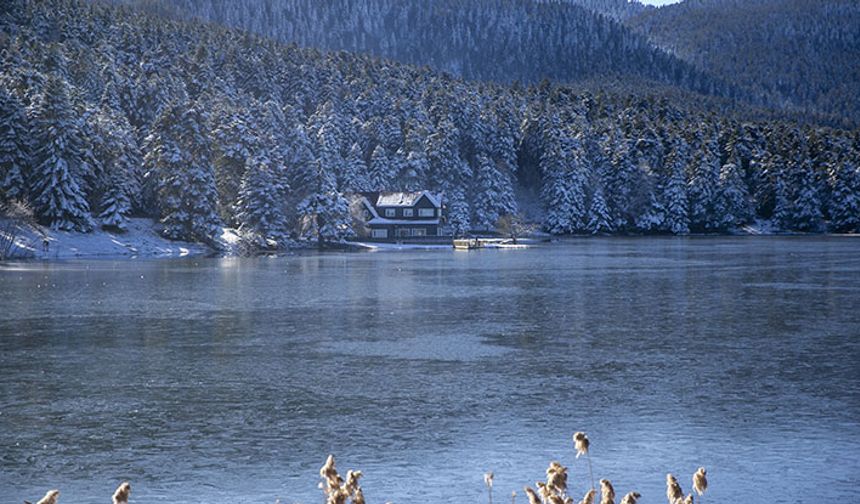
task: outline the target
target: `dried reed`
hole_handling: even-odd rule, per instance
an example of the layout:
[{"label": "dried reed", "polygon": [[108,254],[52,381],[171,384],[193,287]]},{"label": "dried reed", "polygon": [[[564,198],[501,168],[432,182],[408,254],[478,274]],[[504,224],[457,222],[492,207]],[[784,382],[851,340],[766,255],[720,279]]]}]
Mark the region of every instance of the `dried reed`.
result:
[{"label": "dried reed", "polygon": [[599,482],[601,489],[601,499],[600,504],[614,504],[615,497],[615,493],[614,489],[609,480],[601,479]]},{"label": "dried reed", "polygon": [[699,467],[692,479],[693,488],[699,497],[699,501],[701,502],[701,498],[707,489],[708,483],[706,475],[706,471],[704,467]]},{"label": "dried reed", "polygon": [[586,455],[589,469],[589,475],[591,483],[591,488],[595,489],[592,465],[590,459],[590,454],[589,450],[590,446],[590,441],[587,435],[583,432],[576,432],[573,436],[574,445],[577,453],[576,458],[579,458],[582,454]]},{"label": "dried reed", "polygon": [[622,498],[621,504],[637,504],[638,499],[642,496],[637,492],[631,492],[627,494]]},{"label": "dried reed", "polygon": [[[38,504],[56,504],[58,500],[60,494],[59,490],[53,489],[46,492],[45,496],[36,503]],[[27,501],[23,501],[27,504],[31,504]]]},{"label": "dried reed", "polygon": [[122,482],[118,487],[112,496],[113,504],[127,504],[130,494],[131,488],[129,482]]},{"label": "dried reed", "polygon": [[589,489],[579,504],[593,504],[596,493],[596,490],[593,488]]},{"label": "dried reed", "polygon": [[675,504],[676,500],[683,499],[683,492],[677,480],[671,473],[666,475],[666,482],[667,488],[666,493],[669,504]]},{"label": "dried reed", "polygon": [[489,504],[492,504],[492,492],[494,476],[493,472],[488,472],[484,474],[484,482],[488,490],[488,494]]}]

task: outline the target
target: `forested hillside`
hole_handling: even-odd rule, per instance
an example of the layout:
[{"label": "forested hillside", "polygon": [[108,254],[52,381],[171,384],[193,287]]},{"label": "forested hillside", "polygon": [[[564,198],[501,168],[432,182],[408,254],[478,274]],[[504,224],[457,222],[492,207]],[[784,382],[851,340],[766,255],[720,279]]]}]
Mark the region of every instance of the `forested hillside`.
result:
[{"label": "forested hillside", "polygon": [[647,36],[658,45],[712,74],[726,76],[752,94],[755,102],[783,108],[792,107],[831,115],[847,124],[860,125],[860,3],[855,0],[688,0],[657,9],[648,9],[627,20],[629,25]]},{"label": "forested hillside", "polygon": [[431,2],[408,0],[230,0],[117,0],[150,11],[171,13],[184,19],[197,18],[244,29],[275,39],[308,47],[366,53],[416,65],[425,65],[471,80],[536,83],[544,79],[562,82],[573,82],[596,77],[661,82],[704,93],[731,97],[736,92],[731,86],[655,47],[645,38],[612,18],[640,12],[645,6],[623,0],[491,0],[484,1],[436,0]]},{"label": "forested hillside", "polygon": [[360,190],[426,189],[443,192],[448,223],[456,233],[494,226],[500,216],[518,214],[517,190],[540,194],[543,228],[552,233],[652,233],[725,232],[758,218],[772,218],[782,229],[856,231],[860,214],[859,133],[774,120],[750,120],[740,112],[727,113],[702,96],[583,90],[545,84],[529,88],[473,83],[431,70],[353,54],[304,49],[218,26],[142,15],[136,10],[75,0],[13,0],[0,14],[0,176],[3,199],[26,200],[44,225],[87,232],[96,225],[122,229],[129,215],[155,216],[168,237],[211,242],[223,225],[235,226],[249,242],[270,246],[304,238],[338,240],[354,232],[347,195]]}]

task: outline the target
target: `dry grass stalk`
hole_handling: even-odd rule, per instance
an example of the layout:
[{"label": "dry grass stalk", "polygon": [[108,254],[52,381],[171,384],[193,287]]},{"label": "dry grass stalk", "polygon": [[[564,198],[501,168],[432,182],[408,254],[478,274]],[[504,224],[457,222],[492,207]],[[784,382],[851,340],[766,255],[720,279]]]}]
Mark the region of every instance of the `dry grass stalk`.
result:
[{"label": "dry grass stalk", "polygon": [[590,441],[587,435],[583,432],[576,432],[573,436],[574,445],[577,453],[575,458],[579,458],[582,454],[586,455],[589,469],[589,475],[592,489],[595,489],[592,465],[590,459],[590,454],[589,450],[590,446]]},{"label": "dry grass stalk", "polygon": [[706,475],[706,471],[704,467],[699,467],[695,474],[693,476],[693,488],[700,497],[704,494],[707,488],[708,484]]},{"label": "dry grass stalk", "polygon": [[547,480],[546,480],[549,490],[561,495],[565,495],[567,488],[567,468],[561,465],[559,462],[552,461],[546,472],[547,476]]},{"label": "dry grass stalk", "polygon": [[596,491],[593,487],[587,491],[587,492],[582,499],[579,504],[592,504],[594,503],[594,499],[596,495]]},{"label": "dry grass stalk", "polygon": [[489,504],[492,504],[492,492],[494,476],[493,472],[488,472],[484,474],[484,482],[488,490],[488,494]]},{"label": "dry grass stalk", "polygon": [[541,500],[537,493],[533,489],[529,487],[524,487],[524,490],[528,498],[530,504],[541,504]]},{"label": "dry grass stalk", "polygon": [[112,499],[114,504],[127,504],[129,499],[131,488],[129,482],[122,482],[118,487],[114,493]]},{"label": "dry grass stalk", "polygon": [[683,498],[683,492],[676,478],[671,474],[666,474],[666,482],[667,488],[666,493],[669,504],[674,504],[678,500]]},{"label": "dry grass stalk", "polygon": [[517,494],[516,491],[512,491],[511,496],[511,503],[514,504],[516,503],[516,498]]},{"label": "dry grass stalk", "polygon": [[329,455],[326,461],[319,471],[320,476],[324,481],[319,486],[323,491],[326,497],[326,504],[345,504],[347,500],[351,500],[353,504],[364,504],[364,498],[363,493],[359,485],[359,480],[362,475],[361,471],[348,470],[346,483],[343,479],[337,472],[333,455]]},{"label": "dry grass stalk", "polygon": [[[55,490],[50,490],[46,493],[44,497],[37,502],[37,504],[56,504],[58,500],[60,494],[59,490],[53,489]],[[30,502],[25,500],[24,503],[27,504],[31,504]]]},{"label": "dry grass stalk", "polygon": [[694,498],[692,493],[690,495],[689,493],[683,501],[682,504],[694,504]]},{"label": "dry grass stalk", "polygon": [[621,504],[637,504],[638,499],[642,496],[637,492],[631,492],[627,494],[622,498]]},{"label": "dry grass stalk", "polygon": [[601,499],[600,504],[614,504],[615,497],[615,493],[614,489],[609,480],[601,479],[599,482],[601,489]]}]

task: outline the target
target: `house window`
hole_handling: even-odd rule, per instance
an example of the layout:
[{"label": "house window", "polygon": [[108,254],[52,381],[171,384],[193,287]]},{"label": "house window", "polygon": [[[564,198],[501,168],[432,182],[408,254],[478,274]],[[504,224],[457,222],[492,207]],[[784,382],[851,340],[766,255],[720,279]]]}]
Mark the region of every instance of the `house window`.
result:
[{"label": "house window", "polygon": [[435,209],[431,208],[420,208],[419,211],[419,216],[422,217],[434,217],[435,215]]},{"label": "house window", "polygon": [[407,237],[411,236],[410,229],[408,228],[398,228],[396,232],[396,236],[399,237]]},{"label": "house window", "polygon": [[407,209],[403,209],[403,217],[412,217],[414,214],[413,209],[409,208],[405,208]]},{"label": "house window", "polygon": [[388,238],[388,230],[386,229],[373,229],[372,232],[372,237],[375,238]]},{"label": "house window", "polygon": [[412,231],[412,236],[418,237],[422,237],[427,235],[426,230],[425,228],[413,228]]},{"label": "house window", "polygon": [[389,209],[385,209],[385,217],[395,217],[396,215],[396,209],[390,208]]}]

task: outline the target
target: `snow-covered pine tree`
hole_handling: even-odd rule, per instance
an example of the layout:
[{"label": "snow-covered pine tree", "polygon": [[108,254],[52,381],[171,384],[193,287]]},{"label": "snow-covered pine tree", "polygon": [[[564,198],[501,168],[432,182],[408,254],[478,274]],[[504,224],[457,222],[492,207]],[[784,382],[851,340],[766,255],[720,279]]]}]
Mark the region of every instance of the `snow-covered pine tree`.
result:
[{"label": "snow-covered pine tree", "polygon": [[345,192],[357,192],[368,191],[372,189],[368,174],[368,170],[364,158],[364,153],[358,143],[353,143],[347,156],[341,184],[341,186]]},{"label": "snow-covered pine tree", "polygon": [[0,88],[0,201],[7,200],[19,200],[28,198],[27,186],[31,167],[31,135],[29,121],[24,106],[17,97],[4,88]]},{"label": "snow-covered pine tree", "polygon": [[316,188],[297,206],[297,213],[300,219],[301,235],[307,238],[315,238],[321,246],[330,241],[341,241],[352,234],[349,202],[337,189],[336,179],[334,173],[323,169],[319,162],[317,162],[316,173]]},{"label": "snow-covered pine tree", "polygon": [[837,232],[860,232],[860,163],[856,152],[852,152],[851,156],[836,164],[830,178],[831,188],[831,197],[829,203],[830,229]]},{"label": "snow-covered pine tree", "polygon": [[255,123],[255,118],[250,116],[243,107],[228,106],[217,109],[215,116],[215,126],[210,135],[213,157],[214,173],[219,199],[219,214],[222,220],[236,226],[234,218],[235,210],[233,206],[238,197],[239,188],[242,182],[244,171],[249,164],[249,159],[264,150],[264,145],[258,135],[264,133]]},{"label": "snow-covered pine tree", "polygon": [[734,163],[728,163],[721,167],[719,185],[719,195],[715,209],[715,217],[719,219],[717,228],[724,230],[734,228],[749,222],[753,216],[750,201],[750,197],[747,186],[743,179],[740,167]]},{"label": "snow-covered pine tree", "polygon": [[477,227],[486,230],[494,229],[500,217],[509,214],[516,214],[517,208],[513,193],[512,184],[505,174],[499,171],[494,160],[490,159],[486,154],[479,154],[477,158],[475,189],[472,208],[475,216],[475,223]]},{"label": "snow-covered pine tree", "polygon": [[546,210],[544,225],[546,231],[553,234],[563,234],[572,233],[575,228],[573,220],[573,203],[571,195],[570,180],[567,163],[567,153],[562,150],[562,143],[559,138],[560,132],[555,130],[548,132],[548,137],[540,161],[540,170],[542,174],[542,181],[541,198]]},{"label": "snow-covered pine tree", "polygon": [[102,227],[125,230],[132,211],[141,194],[140,174],[142,161],[139,154],[139,150],[129,124],[124,117],[103,106],[95,116],[93,124],[96,137],[93,143],[95,157],[99,159],[105,171],[99,190],[101,197],[99,201],[100,217]]},{"label": "snow-covered pine tree", "polygon": [[93,224],[88,203],[82,187],[86,167],[82,158],[83,144],[79,131],[79,125],[75,118],[65,81],[56,76],[49,76],[45,86],[45,91],[32,112],[32,123],[35,149],[31,184],[32,204],[40,221],[56,229],[84,231],[91,230]]},{"label": "snow-covered pine tree", "polygon": [[596,183],[594,187],[589,208],[587,229],[590,233],[594,234],[613,233],[613,228],[612,219],[607,206],[603,192],[603,188],[601,183]]},{"label": "snow-covered pine tree", "polygon": [[719,158],[717,150],[718,146],[715,138],[706,135],[699,143],[691,168],[691,174],[688,184],[688,192],[690,223],[690,228],[698,232],[709,232],[716,231],[721,225],[722,216],[718,215],[720,180],[720,169]]},{"label": "snow-covered pine tree", "polygon": [[801,231],[819,231],[823,221],[822,206],[816,182],[815,174],[810,163],[808,162],[794,168],[800,172],[795,174],[796,182],[793,193],[794,197],[791,208],[791,222],[792,228]]},{"label": "snow-covered pine tree", "polygon": [[236,219],[239,224],[239,232],[248,242],[259,248],[268,248],[281,245],[286,234],[287,225],[283,206],[287,188],[283,186],[269,160],[263,152],[250,158],[242,180],[236,205]]},{"label": "snow-covered pine tree", "polygon": [[377,145],[372,153],[369,174],[370,187],[374,190],[381,191],[390,190],[393,177],[393,172],[391,163],[385,148],[381,145]]},{"label": "snow-covered pine tree", "polygon": [[450,191],[445,194],[446,204],[445,215],[447,224],[451,227],[452,232],[455,237],[465,236],[471,230],[470,208],[463,190],[459,187],[455,187]]},{"label": "snow-covered pine tree", "polygon": [[688,147],[682,138],[675,138],[665,161],[664,170],[666,180],[663,192],[663,199],[666,212],[665,226],[666,230],[676,235],[683,235],[689,233],[688,203],[686,174],[686,163]]},{"label": "snow-covered pine tree", "polygon": [[786,181],[786,177],[783,170],[777,170],[774,175],[775,179],[774,188],[774,206],[772,214],[772,222],[782,230],[787,230],[792,228],[792,221],[791,210],[792,204],[788,185]]},{"label": "snow-covered pine tree", "polygon": [[148,150],[145,158],[146,178],[155,182],[157,204],[164,235],[170,239],[198,241],[214,245],[221,232],[221,221],[218,215],[217,189],[211,159],[210,141],[202,130],[207,120],[204,112],[194,103],[178,102],[166,106],[154,125],[153,133],[147,140]]}]

